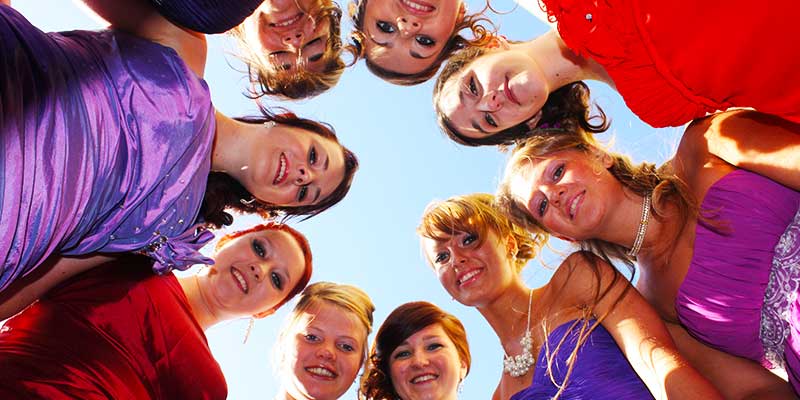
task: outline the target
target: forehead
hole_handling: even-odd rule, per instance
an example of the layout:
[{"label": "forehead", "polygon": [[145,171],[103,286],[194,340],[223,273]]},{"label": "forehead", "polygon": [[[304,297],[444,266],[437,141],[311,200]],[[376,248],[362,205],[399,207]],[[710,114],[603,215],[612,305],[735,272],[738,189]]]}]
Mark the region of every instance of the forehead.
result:
[{"label": "forehead", "polygon": [[335,336],[348,336],[357,339],[361,341],[365,341],[367,336],[366,329],[360,321],[358,317],[351,312],[329,302],[322,300],[307,309],[298,315],[295,325],[297,329],[301,329],[311,327]]},{"label": "forehead", "polygon": [[451,344],[453,343],[440,323],[434,323],[423,328],[413,334],[406,339],[402,344],[412,345],[434,339],[447,342]]},{"label": "forehead", "polygon": [[441,113],[445,115],[460,134],[472,138],[480,138],[488,136],[486,133],[480,131],[473,126],[474,119],[472,109],[468,103],[463,88],[462,82],[463,78],[469,71],[469,66],[466,66],[460,71],[449,78],[442,87],[437,101],[437,105]]},{"label": "forehead", "polygon": [[[444,44],[438,41],[433,47],[426,51],[426,57],[431,51],[433,55],[424,59],[415,58],[410,55],[411,45],[413,38],[403,39],[396,37],[389,40],[392,46],[381,46],[372,41],[371,37],[366,37],[365,44],[365,50],[366,58],[372,63],[382,68],[396,73],[405,74],[415,74],[421,72],[429,67],[435,62],[439,52],[440,52]],[[371,30],[367,28],[366,33],[367,36],[371,35]],[[383,42],[383,38],[379,41]]]}]

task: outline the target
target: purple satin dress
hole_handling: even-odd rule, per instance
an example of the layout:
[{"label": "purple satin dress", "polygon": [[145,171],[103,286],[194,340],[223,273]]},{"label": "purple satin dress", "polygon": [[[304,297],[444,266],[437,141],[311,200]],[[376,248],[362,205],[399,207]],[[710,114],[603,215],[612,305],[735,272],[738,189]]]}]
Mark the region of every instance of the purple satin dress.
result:
[{"label": "purple satin dress", "polygon": [[[578,352],[576,362],[565,388],[560,398],[567,400],[582,400],[654,399],[649,390],[633,369],[612,337],[603,326],[599,325],[590,334]],[[547,342],[551,353],[557,347],[559,342],[567,335],[562,347],[555,355],[555,359],[552,364],[553,379],[561,385],[568,370],[566,360],[572,352],[578,340],[580,325],[573,326],[577,321],[569,321],[557,327],[548,335]],[[557,393],[558,389],[547,372],[547,353],[544,345],[538,354],[531,386],[511,396],[511,400],[549,400]],[[590,327],[596,321],[589,320]]]},{"label": "purple satin dress", "polygon": [[678,292],[675,305],[679,319],[691,334],[701,341],[722,351],[756,361],[768,368],[785,367],[795,391],[799,393],[800,355],[800,336],[797,331],[800,326],[797,296],[800,278],[800,193],[754,173],[744,170],[736,170],[721,178],[710,187],[700,207],[704,215],[716,217],[712,220],[718,227],[701,222],[697,223],[693,257],[686,276]]},{"label": "purple satin dress", "polygon": [[205,192],[215,128],[214,112],[206,83],[195,75],[172,49],[121,32],[103,31],[41,32],[11,7],[0,6],[0,149],[0,232],[4,232],[0,241],[0,290],[37,267],[52,254],[78,255],[96,252],[142,251],[155,259],[157,272],[209,261],[196,252],[212,235],[193,226]]}]

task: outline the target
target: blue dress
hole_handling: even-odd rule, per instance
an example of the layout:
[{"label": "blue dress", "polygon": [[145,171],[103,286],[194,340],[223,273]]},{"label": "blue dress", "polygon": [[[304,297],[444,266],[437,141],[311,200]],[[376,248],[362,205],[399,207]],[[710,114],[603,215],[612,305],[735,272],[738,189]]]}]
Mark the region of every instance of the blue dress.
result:
[{"label": "blue dress", "polygon": [[[575,365],[560,399],[585,400],[654,399],[644,383],[635,372],[612,337],[602,325],[598,325],[592,332],[578,351]],[[568,335],[552,362],[552,380],[547,371],[547,349],[544,345],[538,355],[531,386],[513,395],[510,400],[550,400],[560,389],[552,382],[563,383],[567,370],[567,359],[572,352],[578,340],[581,322],[573,320],[558,326],[547,336],[547,345],[552,353],[564,336]],[[591,320],[587,323],[592,326],[596,320]]]},{"label": "blue dress", "polygon": [[196,251],[213,235],[193,226],[198,215],[208,177],[215,126],[214,112],[206,83],[195,75],[172,49],[117,31],[82,31],[43,33],[10,7],[0,5],[0,149],[0,233],[0,291],[14,280],[32,271],[52,254],[79,255],[97,252],[141,251],[156,259],[155,269],[160,272],[208,261]]}]

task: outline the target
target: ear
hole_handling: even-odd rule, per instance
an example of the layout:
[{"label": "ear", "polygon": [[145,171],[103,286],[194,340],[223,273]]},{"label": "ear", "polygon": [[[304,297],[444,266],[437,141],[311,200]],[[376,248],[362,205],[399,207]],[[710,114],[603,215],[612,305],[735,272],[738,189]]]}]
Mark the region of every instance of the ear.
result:
[{"label": "ear", "polygon": [[542,117],[542,110],[540,109],[534,116],[525,123],[527,127],[531,130],[535,129]]},{"label": "ear", "polygon": [[606,169],[611,168],[614,164],[614,160],[612,156],[607,152],[597,147],[591,146],[590,151],[591,154],[598,159],[598,160]]},{"label": "ear", "polygon": [[462,381],[465,379],[467,372],[468,368],[466,362],[465,363],[462,359],[461,361],[460,377],[460,381]]}]

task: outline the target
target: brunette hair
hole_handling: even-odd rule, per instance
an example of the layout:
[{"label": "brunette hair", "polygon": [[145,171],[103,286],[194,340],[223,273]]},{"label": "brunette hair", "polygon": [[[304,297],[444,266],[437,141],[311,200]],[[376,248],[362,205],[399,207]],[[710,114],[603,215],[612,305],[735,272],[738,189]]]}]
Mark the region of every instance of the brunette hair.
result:
[{"label": "brunette hair", "polygon": [[510,255],[514,261],[515,270],[519,273],[529,260],[536,256],[549,236],[542,231],[535,234],[514,223],[497,209],[494,205],[494,196],[486,193],[475,193],[467,195],[455,196],[443,201],[433,202],[427,206],[417,230],[418,235],[439,241],[446,241],[452,236],[460,232],[474,233],[478,235],[478,246],[484,241],[490,228],[502,239],[511,237],[517,246]]},{"label": "brunette hair", "polygon": [[340,144],[332,127],[326,124],[298,117],[291,113],[274,115],[265,108],[261,106],[262,116],[237,118],[237,120],[252,124],[261,124],[271,121],[302,129],[333,141],[339,145],[343,152],[344,164],[344,176],[342,180],[332,193],[315,204],[296,206],[282,206],[266,203],[254,198],[252,194],[238,181],[226,173],[222,172],[210,172],[205,195],[201,208],[200,215],[204,221],[210,225],[218,228],[224,225],[230,225],[233,221],[233,217],[224,210],[230,209],[247,214],[255,214],[265,218],[276,217],[279,213],[283,214],[283,222],[296,216],[304,216],[303,220],[310,218],[326,210],[341,201],[349,191],[353,179],[359,165],[357,157],[348,149]]},{"label": "brunette hair", "polygon": [[[632,193],[642,196],[653,196],[649,211],[654,218],[663,222],[667,216],[666,208],[669,203],[675,205],[677,210],[676,220],[680,227],[692,217],[697,216],[698,209],[697,202],[684,182],[673,173],[669,165],[658,167],[651,163],[644,162],[636,165],[624,154],[606,152],[614,161],[608,171]],[[515,174],[524,174],[530,163],[536,160],[544,159],[558,152],[569,150],[587,153],[595,149],[604,150],[592,134],[577,130],[532,137],[519,144],[513,151],[507,166],[504,179],[498,190],[498,203],[500,208],[511,220],[527,229],[546,231],[545,227],[536,220],[523,202],[511,194],[509,183],[510,177]],[[632,267],[635,259],[626,254],[628,249],[623,246],[597,239],[589,239],[580,242],[580,248],[599,255],[610,264],[612,259],[617,259]],[[662,242],[661,248],[655,249],[656,254],[665,251],[677,238],[680,233],[677,229],[673,236]]]},{"label": "brunette hair", "polygon": [[303,252],[304,266],[303,273],[297,283],[280,302],[270,309],[254,314],[253,317],[258,318],[262,318],[272,314],[284,304],[290,300],[304,289],[309,281],[313,270],[311,249],[307,239],[303,234],[286,224],[271,222],[265,224],[261,224],[223,236],[217,243],[215,249],[217,252],[234,239],[251,233],[272,230],[285,232],[291,235]]},{"label": "brunette hair", "polygon": [[550,93],[541,111],[542,115],[535,128],[531,129],[528,125],[530,119],[510,128],[493,134],[478,138],[470,138],[461,133],[439,107],[440,95],[445,85],[474,60],[490,51],[504,51],[502,50],[490,50],[484,47],[471,46],[451,57],[436,80],[433,97],[437,121],[442,131],[451,139],[460,144],[470,146],[499,145],[511,145],[524,138],[537,135],[548,134],[554,128],[569,130],[582,130],[587,132],[598,133],[606,131],[609,127],[609,123],[604,112],[600,106],[595,104],[598,111],[596,115],[591,115],[590,90],[584,82],[579,81],[568,84]]},{"label": "brunette hair", "polygon": [[418,301],[403,304],[390,313],[377,332],[364,373],[360,382],[359,398],[371,400],[394,400],[398,398],[390,373],[390,356],[398,346],[415,333],[429,326],[436,324],[440,325],[454,345],[461,361],[467,365],[467,375],[471,364],[471,357],[465,329],[461,322],[454,316],[444,311],[435,305],[428,302]]},{"label": "brunette hair", "polygon": [[236,38],[243,53],[238,56],[247,66],[247,73],[251,83],[251,87],[246,95],[251,98],[257,99],[263,96],[273,96],[284,99],[293,100],[309,98],[316,96],[328,90],[337,84],[346,66],[342,58],[341,20],[342,12],[339,6],[331,0],[322,0],[313,17],[317,21],[328,19],[329,25],[329,30],[322,62],[324,66],[322,72],[316,72],[303,68],[299,65],[292,70],[283,70],[278,68],[262,55],[254,53],[248,45],[241,24],[229,32]]},{"label": "brunette hair", "polygon": [[[416,73],[402,73],[377,65],[366,55],[364,21],[366,7],[368,0],[355,0],[349,4],[348,10],[354,26],[353,30],[349,35],[350,43],[348,48],[354,57],[353,64],[360,58],[364,58],[368,70],[382,79],[393,84],[405,86],[413,86],[427,81],[435,75],[443,61],[455,53],[469,45],[483,46],[490,41],[491,34],[481,22],[491,24],[490,20],[483,16],[483,10],[475,14],[465,16],[462,20],[457,22],[450,37],[445,44],[440,52],[428,67]],[[471,41],[458,33],[464,29],[469,29],[474,37]]]}]

